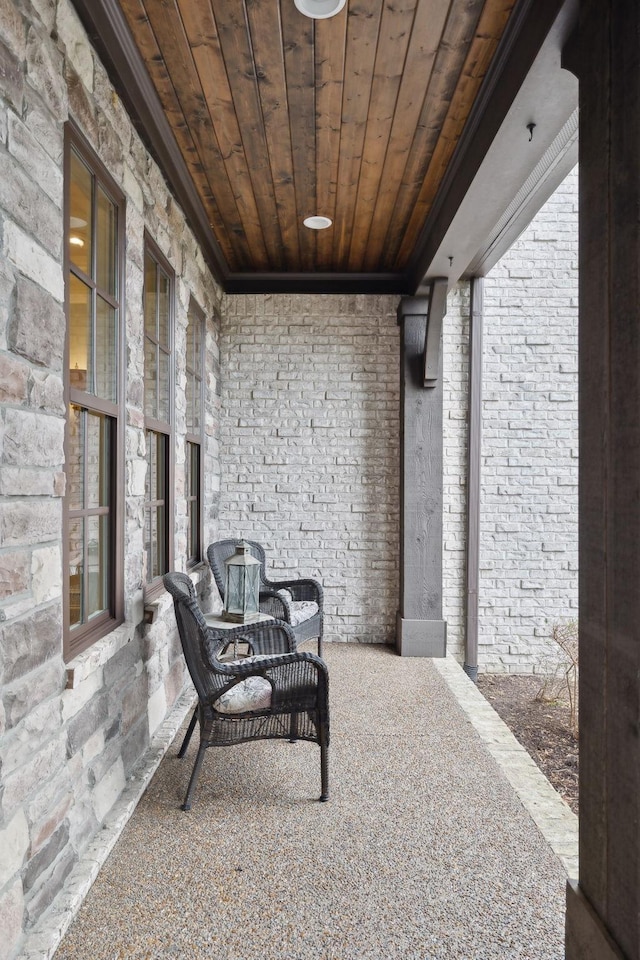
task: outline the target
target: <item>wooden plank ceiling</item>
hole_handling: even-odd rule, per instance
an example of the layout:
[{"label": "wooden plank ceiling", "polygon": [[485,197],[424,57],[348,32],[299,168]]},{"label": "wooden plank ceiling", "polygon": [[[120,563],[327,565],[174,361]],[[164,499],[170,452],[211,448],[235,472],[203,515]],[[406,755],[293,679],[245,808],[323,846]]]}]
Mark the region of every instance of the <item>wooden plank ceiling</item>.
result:
[{"label": "wooden plank ceiling", "polygon": [[[230,274],[307,274],[311,272],[401,275],[412,258],[429,212],[516,0],[349,0],[343,11],[331,19],[312,20],[299,13],[292,0],[120,0],[120,5],[161,102]],[[312,215],[328,216],[334,223],[329,229],[314,232],[303,226],[303,218]]]}]

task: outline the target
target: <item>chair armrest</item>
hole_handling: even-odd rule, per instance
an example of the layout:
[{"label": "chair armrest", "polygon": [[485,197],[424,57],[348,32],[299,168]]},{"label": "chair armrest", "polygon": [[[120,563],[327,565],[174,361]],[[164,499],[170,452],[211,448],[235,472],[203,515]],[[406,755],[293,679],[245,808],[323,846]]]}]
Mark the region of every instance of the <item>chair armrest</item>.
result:
[{"label": "chair armrest", "polygon": [[299,578],[297,579],[278,581],[269,581],[267,585],[270,591],[276,592],[281,589],[285,589],[289,591],[295,601],[300,601],[309,600],[317,602],[320,610],[322,610],[323,600],[323,588],[319,582],[310,578]]},{"label": "chair armrest", "polygon": [[311,653],[298,653],[278,658],[272,666],[265,669],[264,675],[272,687],[272,709],[284,708],[287,712],[298,709],[309,709],[310,697],[318,714],[320,723],[325,729],[326,742],[328,743],[329,691],[329,681],[327,665],[322,659]]},{"label": "chair armrest", "polygon": [[237,642],[247,643],[253,655],[276,655],[285,654],[296,650],[295,636],[290,626],[279,620],[273,620],[241,625],[233,629],[223,630],[208,626],[206,646],[208,655],[217,670],[222,664],[217,655],[221,649]]},{"label": "chair armrest", "polygon": [[325,661],[310,652],[299,652],[294,652],[272,655],[261,656],[257,658],[248,658],[225,663],[221,662],[216,667],[220,672],[232,675],[237,678],[244,678],[255,675],[264,676],[267,671],[277,687],[277,679],[278,673],[283,671],[292,664],[305,663],[311,664],[320,675],[328,682],[328,670]]},{"label": "chair armrest", "polygon": [[251,677],[260,677],[271,685],[271,706],[264,712],[289,714],[290,718],[297,713],[313,710],[317,717],[317,727],[322,728],[325,745],[329,740],[329,684],[327,664],[313,653],[297,653],[251,658],[221,665],[224,669],[217,674],[223,672],[229,679],[219,688],[211,699],[210,705],[216,710],[216,701],[226,692]]},{"label": "chair armrest", "polygon": [[274,589],[260,590],[259,599],[260,611],[286,622],[290,622],[290,613],[288,604],[285,599],[279,596]]}]

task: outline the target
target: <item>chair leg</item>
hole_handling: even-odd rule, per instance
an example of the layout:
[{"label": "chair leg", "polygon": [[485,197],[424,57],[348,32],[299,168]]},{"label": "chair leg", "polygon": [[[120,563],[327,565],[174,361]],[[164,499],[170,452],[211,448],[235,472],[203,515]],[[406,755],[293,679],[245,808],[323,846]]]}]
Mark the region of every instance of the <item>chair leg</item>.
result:
[{"label": "chair leg", "polygon": [[328,769],[328,747],[325,742],[325,736],[322,735],[320,746],[321,756],[321,792],[320,801],[325,803],[329,798]]},{"label": "chair leg", "polygon": [[296,743],[298,739],[298,714],[293,712],[290,716],[290,732],[289,743]]},{"label": "chair leg", "polygon": [[192,797],[205,753],[206,748],[206,744],[201,741],[194,765],[189,783],[187,792],[184,803],[182,805],[182,811],[188,811],[191,807]]},{"label": "chair leg", "polygon": [[179,751],[177,755],[179,759],[183,758],[187,750],[189,742],[196,724],[198,716],[198,707],[196,706],[188,728]]}]

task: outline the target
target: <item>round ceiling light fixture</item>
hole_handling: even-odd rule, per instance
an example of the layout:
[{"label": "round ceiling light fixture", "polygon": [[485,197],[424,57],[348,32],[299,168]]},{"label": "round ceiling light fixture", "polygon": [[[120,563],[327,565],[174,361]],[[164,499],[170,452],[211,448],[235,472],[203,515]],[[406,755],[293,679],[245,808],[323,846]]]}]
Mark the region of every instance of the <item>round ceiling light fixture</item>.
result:
[{"label": "round ceiling light fixture", "polygon": [[305,218],[303,222],[305,226],[311,229],[318,230],[326,229],[332,225],[332,220],[325,216],[316,215]]},{"label": "round ceiling light fixture", "polygon": [[322,19],[329,18],[339,13],[345,6],[347,0],[294,0],[296,8],[305,16],[315,19]]}]

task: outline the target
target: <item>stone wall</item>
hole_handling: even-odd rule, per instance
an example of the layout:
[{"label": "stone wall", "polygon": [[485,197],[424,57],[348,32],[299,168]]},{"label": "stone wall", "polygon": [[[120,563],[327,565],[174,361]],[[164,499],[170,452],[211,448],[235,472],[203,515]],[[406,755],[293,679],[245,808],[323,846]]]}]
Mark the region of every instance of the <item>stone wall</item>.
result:
[{"label": "stone wall", "polygon": [[398,601],[398,529],[399,331],[396,318],[397,298],[357,296],[234,296],[225,299],[221,345],[224,405],[221,430],[223,484],[219,530],[223,536],[246,536],[265,543],[272,575],[313,575],[322,581],[325,594],[325,635],[328,640],[392,642]]},{"label": "stone wall", "polygon": [[554,623],[564,623],[577,617],[578,524],[577,506],[578,486],[577,356],[578,296],[578,173],[575,169],[535,218],[531,225],[485,280],[485,297],[482,515],[479,606],[479,669],[490,671],[529,672],[545,669],[554,650],[547,640]]},{"label": "stone wall", "polygon": [[[68,879],[82,851],[101,826],[154,733],[184,688],[185,674],[169,601],[160,602],[155,623],[145,627],[142,586],[145,456],[143,418],[143,334],[142,297],[143,233],[146,227],[176,271],[176,566],[181,567],[187,535],[184,494],[185,371],[182,366],[189,299],[192,294],[207,314],[206,538],[213,538],[219,485],[218,440],[218,330],[214,311],[221,298],[182,215],[138,137],[67,0],[20,0],[0,4],[0,734],[3,743],[0,789],[0,957],[9,958],[19,951],[23,927],[30,930]],[[63,255],[63,124],[70,115],[126,194],[126,326],[127,348],[126,393],[125,587],[126,619],[122,626],[66,665],[62,656],[62,512],[65,423],[63,349],[65,333]]]}]

